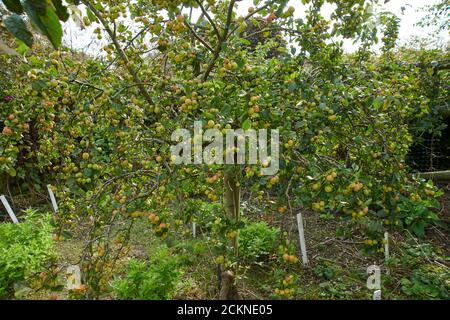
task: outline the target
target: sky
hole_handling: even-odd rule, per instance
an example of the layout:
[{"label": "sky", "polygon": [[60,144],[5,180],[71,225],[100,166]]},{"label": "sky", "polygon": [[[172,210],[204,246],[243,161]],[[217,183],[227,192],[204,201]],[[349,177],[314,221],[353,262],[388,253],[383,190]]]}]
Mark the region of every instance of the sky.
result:
[{"label": "sky", "polygon": [[[410,42],[413,37],[417,37],[425,39],[435,39],[440,43],[446,45],[450,45],[450,37],[448,31],[438,31],[436,27],[423,28],[416,25],[426,13],[422,8],[427,5],[437,4],[440,0],[391,0],[386,3],[381,5],[381,10],[389,11],[397,15],[401,19],[398,44],[405,44]],[[72,20],[70,20],[64,24],[65,33],[64,42],[76,49],[81,49],[88,53],[94,54],[99,52],[98,48],[102,45],[101,41],[96,40],[94,34],[92,33],[93,27],[81,31]],[[304,16],[305,6],[302,5],[300,0],[291,0],[288,5],[296,8],[295,17],[300,18]],[[253,6],[253,0],[244,0],[238,3],[238,15],[246,15],[249,7]],[[352,52],[356,50],[358,46],[349,41],[344,41],[344,50],[348,52]],[[328,18],[334,8],[333,5],[327,4],[323,7],[322,15]],[[194,19],[196,15],[194,12]]]}]

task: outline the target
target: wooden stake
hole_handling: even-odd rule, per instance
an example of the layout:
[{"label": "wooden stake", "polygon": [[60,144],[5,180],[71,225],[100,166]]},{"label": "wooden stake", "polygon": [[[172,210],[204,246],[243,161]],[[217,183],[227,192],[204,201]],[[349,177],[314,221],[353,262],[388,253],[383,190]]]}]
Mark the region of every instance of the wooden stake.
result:
[{"label": "wooden stake", "polygon": [[193,222],[192,225],[193,233],[193,237],[196,238],[196,222]]},{"label": "wooden stake", "polygon": [[304,233],[304,229],[302,215],[300,212],[298,215],[297,213],[297,219],[299,234],[299,239],[301,252],[302,260],[303,264],[306,265],[308,264],[308,260],[307,256],[305,238]]},{"label": "wooden stake", "polygon": [[14,224],[19,223],[18,219],[17,218],[9,204],[5,196],[3,195],[1,195],[0,198],[1,201],[6,209],[6,210],[13,222]]}]

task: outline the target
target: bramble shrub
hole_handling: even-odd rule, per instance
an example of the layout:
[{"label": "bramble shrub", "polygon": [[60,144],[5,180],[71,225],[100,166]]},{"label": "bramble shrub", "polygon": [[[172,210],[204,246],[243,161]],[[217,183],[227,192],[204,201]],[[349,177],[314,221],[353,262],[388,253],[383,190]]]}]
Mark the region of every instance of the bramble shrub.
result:
[{"label": "bramble shrub", "polygon": [[41,215],[30,209],[26,211],[26,219],[18,224],[6,223],[0,225],[0,297],[8,296],[12,287],[15,282],[27,279],[37,273],[43,271],[46,265],[56,258],[56,253],[53,246],[53,228],[50,222],[50,215]]},{"label": "bramble shrub", "polygon": [[242,257],[250,261],[260,261],[272,251],[275,247],[276,243],[280,230],[277,228],[271,228],[264,222],[260,222],[256,223],[251,223],[241,229],[239,237],[239,241],[240,253]]},{"label": "bramble shrub", "polygon": [[177,266],[177,260],[170,254],[168,249],[165,245],[156,250],[150,261],[145,261],[131,260],[128,266],[125,276],[115,279],[112,285],[114,292],[119,299],[148,300],[160,300],[171,299],[181,274],[176,270]]}]

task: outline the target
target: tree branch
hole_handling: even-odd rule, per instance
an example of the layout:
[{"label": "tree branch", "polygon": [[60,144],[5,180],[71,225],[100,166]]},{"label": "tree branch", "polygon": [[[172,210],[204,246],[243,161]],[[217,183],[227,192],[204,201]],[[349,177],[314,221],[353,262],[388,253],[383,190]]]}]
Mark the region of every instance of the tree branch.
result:
[{"label": "tree branch", "polygon": [[130,65],[129,60],[125,52],[118,41],[116,36],[109,26],[107,22],[103,17],[101,13],[99,12],[95,6],[93,6],[89,0],[82,0],[82,3],[88,7],[91,10],[101,23],[110,37],[113,43],[115,48],[121,59],[124,62],[125,66],[132,77],[142,95],[143,95],[149,104],[153,105],[152,99],[146,89],[143,85],[141,85],[142,81],[138,77]]},{"label": "tree branch", "polygon": [[204,16],[205,16],[210,23],[213,28],[216,35],[218,39],[219,42],[221,38],[219,30],[218,31],[217,27],[212,19],[205,8],[200,0],[195,0],[200,7]]},{"label": "tree branch", "polygon": [[213,53],[214,53],[214,49],[205,41],[193,30],[188,22],[184,21],[184,23],[197,40],[199,40],[207,49]]}]

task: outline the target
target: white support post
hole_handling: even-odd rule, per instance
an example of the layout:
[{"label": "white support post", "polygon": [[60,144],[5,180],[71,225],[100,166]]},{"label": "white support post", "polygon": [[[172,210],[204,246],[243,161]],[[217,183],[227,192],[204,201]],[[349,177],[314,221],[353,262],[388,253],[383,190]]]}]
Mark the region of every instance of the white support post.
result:
[{"label": "white support post", "polygon": [[382,300],[381,291],[382,290],[376,290],[373,294],[373,300]]},{"label": "white support post", "polygon": [[304,232],[304,227],[303,223],[302,214],[300,213],[298,214],[297,215],[297,221],[298,225],[299,237],[300,247],[303,265],[307,265],[308,264],[308,260],[307,256],[305,239]]},{"label": "white support post", "polygon": [[192,225],[192,233],[194,238],[196,238],[196,222],[193,222]]},{"label": "white support post", "polygon": [[389,259],[390,255],[389,248],[389,236],[388,232],[385,232],[384,235],[384,239],[385,243],[384,244],[384,248],[385,260]]},{"label": "white support post", "polygon": [[50,197],[54,212],[57,213],[58,209],[58,207],[54,193],[53,193],[51,185],[47,185],[48,192]]},{"label": "white support post", "polygon": [[6,210],[13,222],[14,223],[16,224],[20,222],[18,220],[17,218],[9,204],[5,196],[3,195],[1,195],[0,198],[1,201],[6,209]]}]

